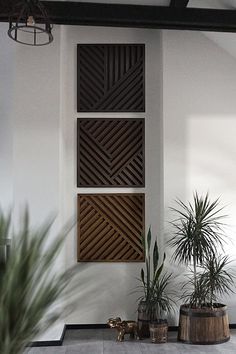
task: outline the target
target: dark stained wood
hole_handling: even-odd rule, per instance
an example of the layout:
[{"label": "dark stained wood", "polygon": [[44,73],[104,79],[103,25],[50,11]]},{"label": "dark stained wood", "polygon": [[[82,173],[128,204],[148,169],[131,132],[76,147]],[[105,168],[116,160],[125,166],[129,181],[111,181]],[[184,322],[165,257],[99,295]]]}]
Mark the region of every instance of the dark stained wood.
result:
[{"label": "dark stained wood", "polygon": [[144,202],[144,194],[80,194],[78,197],[78,223],[77,227],[78,239],[78,262],[87,261],[94,262],[98,261],[105,262],[140,262],[144,261],[144,252],[141,240],[141,235],[144,234]]},{"label": "dark stained wood", "polygon": [[[236,32],[236,10],[203,9],[167,7],[161,6],[130,5],[118,4],[88,3],[64,1],[42,1],[46,8],[54,24],[73,25],[107,26],[124,27],[171,29],[205,31]],[[10,7],[7,0],[0,0],[0,22],[8,22]]]},{"label": "dark stained wood", "polygon": [[77,136],[78,140],[77,149],[77,183],[78,187],[143,187],[145,184],[145,141],[145,120],[141,118],[80,118],[77,127],[78,131]]},{"label": "dark stained wood", "polygon": [[149,324],[150,320],[150,316],[148,316],[147,310],[147,306],[145,301],[141,301],[138,306],[138,318],[137,322],[138,326],[138,332],[140,339],[147,338],[151,337],[150,336]]},{"label": "dark stained wood", "polygon": [[219,308],[209,309],[190,309],[184,306],[181,306],[180,311],[180,317],[178,335],[178,340],[186,343],[199,344],[216,344],[225,342],[229,340],[230,338],[229,324],[228,320],[227,307],[223,305]]},{"label": "dark stained wood", "polygon": [[143,112],[145,108],[145,48],[144,44],[80,44],[77,51],[78,55],[77,71],[78,75],[77,80],[78,85],[77,94],[78,98],[77,105],[78,112]]}]

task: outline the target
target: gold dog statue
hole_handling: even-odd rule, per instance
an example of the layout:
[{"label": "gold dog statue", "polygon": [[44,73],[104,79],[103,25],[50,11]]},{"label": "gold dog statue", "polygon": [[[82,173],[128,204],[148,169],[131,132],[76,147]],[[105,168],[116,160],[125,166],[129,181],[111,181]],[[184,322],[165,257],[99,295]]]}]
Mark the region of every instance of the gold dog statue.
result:
[{"label": "gold dog statue", "polygon": [[124,335],[126,334],[130,334],[130,338],[137,339],[139,339],[138,333],[138,329],[137,322],[133,321],[122,321],[120,317],[116,317],[118,318],[112,318],[108,319],[107,323],[110,327],[111,328],[116,328],[116,329],[118,332],[117,337],[117,341],[122,342],[124,339]]}]

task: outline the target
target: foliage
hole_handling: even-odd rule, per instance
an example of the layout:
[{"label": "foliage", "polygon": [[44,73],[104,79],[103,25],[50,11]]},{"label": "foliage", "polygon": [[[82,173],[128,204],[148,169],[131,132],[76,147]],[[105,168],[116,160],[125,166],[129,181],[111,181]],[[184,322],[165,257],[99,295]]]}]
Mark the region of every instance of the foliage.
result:
[{"label": "foliage", "polygon": [[228,256],[220,256],[215,257],[212,256],[204,261],[203,268],[204,270],[202,274],[200,274],[200,279],[201,287],[207,289],[205,302],[210,306],[213,307],[214,302],[216,302],[218,298],[224,294],[228,294],[232,292],[232,288],[234,284],[234,278],[233,273],[227,270],[230,262]]},{"label": "foliage", "polygon": [[170,245],[176,248],[173,256],[175,260],[188,265],[192,263],[200,266],[206,258],[216,253],[218,248],[222,246],[222,225],[221,221],[223,217],[219,213],[222,209],[218,209],[219,202],[219,198],[213,202],[210,202],[208,194],[200,198],[196,192],[194,195],[194,203],[185,204],[178,199],[177,202],[181,209],[171,208],[171,209],[179,214],[179,218],[171,223],[176,230],[173,237],[170,241]]},{"label": "foliage", "polygon": [[140,300],[146,302],[147,313],[151,321],[152,320],[158,320],[163,313],[170,312],[173,308],[173,304],[174,302],[168,294],[167,288],[171,280],[172,275],[167,273],[163,273],[163,270],[166,256],[165,253],[161,262],[160,260],[159,251],[156,239],[152,248],[152,236],[150,227],[147,234],[147,238],[144,237],[142,238],[145,255],[145,269],[142,268],[139,280],[141,281],[142,285],[143,296],[140,297]]},{"label": "foliage", "polygon": [[183,292],[182,296],[180,298],[190,305],[190,307],[195,308],[197,308],[204,307],[206,303],[208,289],[204,287],[203,288],[203,283],[201,281],[201,273],[197,275],[196,280],[193,276],[193,271],[191,270],[187,281],[183,284],[182,288]]},{"label": "foliage", "polygon": [[[29,220],[28,211],[25,211],[24,216],[21,222],[20,230],[12,236],[10,253],[7,259],[3,255],[1,251],[0,275],[0,354],[18,354],[23,353],[25,346],[33,340],[59,318],[62,309],[56,307],[58,298],[65,292],[68,284],[74,273],[70,270],[56,275],[53,271],[54,262],[60,251],[66,235],[70,227],[62,231],[57,237],[52,244],[48,245],[48,235],[53,222],[47,222],[36,230],[32,231],[29,227]],[[4,216],[3,212],[0,210],[0,243],[2,251],[6,240],[10,237],[11,231],[11,215]],[[53,304],[55,306],[52,312],[50,311]],[[45,246],[47,241],[47,249]]]},{"label": "foliage", "polygon": [[211,306],[217,301],[218,295],[232,291],[233,279],[233,275],[226,269],[229,262],[228,257],[223,257],[219,255],[218,251],[223,249],[223,239],[222,220],[225,216],[219,213],[223,210],[219,206],[219,198],[211,202],[208,195],[201,197],[195,192],[193,205],[192,203],[185,204],[181,201],[177,199],[177,203],[180,209],[170,208],[180,216],[171,223],[175,230],[174,235],[168,243],[175,248],[173,255],[174,260],[192,267],[191,274],[186,283],[183,287],[184,291],[182,298],[187,299],[191,307]]}]

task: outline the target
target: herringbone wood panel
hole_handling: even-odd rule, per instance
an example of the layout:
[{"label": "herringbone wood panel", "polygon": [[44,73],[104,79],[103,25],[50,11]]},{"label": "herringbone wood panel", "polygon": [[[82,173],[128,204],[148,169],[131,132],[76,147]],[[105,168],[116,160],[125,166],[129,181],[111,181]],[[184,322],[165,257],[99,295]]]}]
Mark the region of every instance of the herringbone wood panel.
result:
[{"label": "herringbone wood panel", "polygon": [[78,261],[103,261],[126,262],[135,262],[144,260],[144,254],[140,235],[144,234],[144,194],[80,194],[78,198]]},{"label": "herringbone wood panel", "polygon": [[78,181],[78,186],[89,187],[143,187],[145,183],[144,142],[145,128],[144,119],[108,119],[82,118],[78,120],[78,159],[77,163]]},{"label": "herringbone wood panel", "polygon": [[142,112],[145,110],[145,46],[141,44],[83,44],[77,46],[77,58],[78,62],[77,77],[77,108],[78,112]]}]

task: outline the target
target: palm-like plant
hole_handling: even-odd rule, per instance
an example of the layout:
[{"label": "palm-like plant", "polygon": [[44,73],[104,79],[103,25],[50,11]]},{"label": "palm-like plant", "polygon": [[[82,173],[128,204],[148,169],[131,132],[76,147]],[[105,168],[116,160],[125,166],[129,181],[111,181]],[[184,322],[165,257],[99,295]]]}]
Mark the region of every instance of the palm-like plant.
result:
[{"label": "palm-like plant", "polygon": [[38,229],[34,231],[30,230],[28,212],[24,212],[24,217],[22,221],[20,230],[12,236],[10,254],[5,258],[4,246],[11,233],[11,215],[5,216],[0,210],[0,245],[1,249],[0,274],[0,354],[19,354],[23,352],[26,346],[37,336],[59,318],[62,309],[56,308],[50,312],[51,306],[56,304],[58,299],[65,291],[68,284],[74,273],[70,270],[57,275],[53,271],[54,262],[58,254],[64,241],[66,233],[69,231],[70,227],[62,231],[51,245],[45,247],[52,222],[46,223]]},{"label": "palm-like plant", "polygon": [[207,296],[208,290],[205,286],[204,288],[201,277],[201,274],[198,274],[196,280],[192,275],[192,271],[188,277],[188,280],[184,283],[182,287],[183,293],[180,299],[183,300],[190,305],[191,308],[201,308],[203,304],[207,304]]},{"label": "palm-like plant", "polygon": [[163,270],[166,256],[165,253],[161,262],[160,259],[157,241],[155,240],[153,248],[152,247],[152,238],[151,229],[149,228],[147,235],[147,239],[144,237],[142,238],[145,255],[145,269],[142,267],[139,281],[140,280],[142,284],[143,295],[138,300],[144,301],[146,305],[146,309],[149,319],[153,321],[159,319],[162,313],[166,313],[170,312],[173,308],[173,299],[168,295],[169,293],[167,290],[169,284],[170,284],[172,275],[167,273],[163,273]]},{"label": "palm-like plant", "polygon": [[230,260],[228,256],[220,256],[215,257],[212,256],[204,261],[203,268],[204,270],[202,274],[200,274],[199,280],[202,289],[207,289],[206,298],[206,302],[211,308],[213,305],[218,299],[220,297],[224,294],[228,294],[232,292],[233,287],[235,278],[233,274],[229,269]]},{"label": "palm-like plant", "polygon": [[223,210],[219,206],[219,198],[210,203],[208,194],[202,197],[195,193],[193,203],[185,204],[178,199],[176,203],[180,206],[180,210],[174,208],[170,208],[180,216],[171,223],[175,229],[174,235],[168,243],[175,248],[173,256],[174,260],[192,267],[193,277],[188,280],[187,284],[193,287],[193,292],[186,291],[182,297],[188,298],[191,306],[198,307],[208,303],[212,306],[216,298],[216,293],[228,292],[232,285],[232,275],[225,270],[228,263],[228,257],[218,257],[218,251],[223,249],[223,240],[222,219],[225,217],[219,213]]}]

